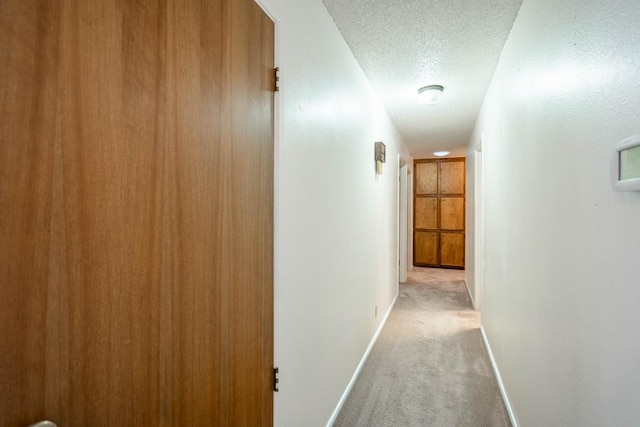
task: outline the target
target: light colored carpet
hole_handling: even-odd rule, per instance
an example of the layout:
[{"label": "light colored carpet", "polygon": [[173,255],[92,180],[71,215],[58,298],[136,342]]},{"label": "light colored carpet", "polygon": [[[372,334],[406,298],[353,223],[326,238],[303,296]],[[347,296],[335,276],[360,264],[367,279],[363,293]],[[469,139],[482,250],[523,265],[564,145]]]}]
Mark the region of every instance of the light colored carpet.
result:
[{"label": "light colored carpet", "polygon": [[511,426],[479,329],[480,323],[479,313],[473,309],[466,290],[462,271],[419,268],[410,273],[406,284],[401,284],[397,302],[334,425],[341,426],[482,426],[492,427]]}]

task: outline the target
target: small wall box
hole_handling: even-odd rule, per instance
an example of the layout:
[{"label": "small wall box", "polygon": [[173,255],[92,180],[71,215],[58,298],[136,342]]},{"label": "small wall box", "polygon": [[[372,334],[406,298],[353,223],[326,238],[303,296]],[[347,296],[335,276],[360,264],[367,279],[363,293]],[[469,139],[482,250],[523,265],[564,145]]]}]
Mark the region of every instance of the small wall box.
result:
[{"label": "small wall box", "polygon": [[383,142],[379,141],[375,143],[375,159],[376,173],[380,175],[383,173],[382,166],[386,161],[386,148]]},{"label": "small wall box", "polygon": [[614,189],[618,191],[640,191],[640,134],[621,140],[616,144],[612,155],[611,170],[611,177]]},{"label": "small wall box", "polygon": [[385,164],[386,161],[386,147],[384,143],[380,141],[376,142],[375,143],[375,160]]}]

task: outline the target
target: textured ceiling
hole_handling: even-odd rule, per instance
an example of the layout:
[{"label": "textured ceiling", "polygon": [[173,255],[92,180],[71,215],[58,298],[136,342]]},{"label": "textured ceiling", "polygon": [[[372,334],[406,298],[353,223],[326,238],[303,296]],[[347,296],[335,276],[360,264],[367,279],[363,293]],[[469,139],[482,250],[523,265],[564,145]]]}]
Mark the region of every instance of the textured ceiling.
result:
[{"label": "textured ceiling", "polygon": [[[323,0],[326,6],[398,130],[415,157],[424,157],[436,150],[460,148],[466,145],[469,139],[494,70],[521,4],[523,0]],[[418,88],[432,84],[444,85],[444,98],[440,104],[430,106],[422,104],[417,96]]]}]

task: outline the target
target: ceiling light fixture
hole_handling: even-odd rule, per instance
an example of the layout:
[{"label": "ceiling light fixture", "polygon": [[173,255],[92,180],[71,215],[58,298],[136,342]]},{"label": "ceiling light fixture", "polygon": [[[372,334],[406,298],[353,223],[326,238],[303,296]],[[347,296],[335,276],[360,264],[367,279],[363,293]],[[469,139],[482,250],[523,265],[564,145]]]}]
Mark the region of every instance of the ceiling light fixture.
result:
[{"label": "ceiling light fixture", "polygon": [[422,87],[418,90],[419,97],[424,100],[427,105],[431,105],[439,103],[442,100],[444,87],[441,85],[430,85]]},{"label": "ceiling light fixture", "polygon": [[448,151],[439,151],[432,153],[436,156],[441,157],[449,155],[451,153]]}]

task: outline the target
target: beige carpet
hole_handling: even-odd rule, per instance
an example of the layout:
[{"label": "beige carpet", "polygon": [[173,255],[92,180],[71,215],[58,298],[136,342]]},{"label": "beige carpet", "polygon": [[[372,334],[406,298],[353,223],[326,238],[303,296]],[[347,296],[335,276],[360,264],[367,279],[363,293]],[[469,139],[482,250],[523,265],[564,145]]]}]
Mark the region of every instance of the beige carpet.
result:
[{"label": "beige carpet", "polygon": [[511,426],[481,337],[479,313],[473,310],[463,280],[463,271],[419,268],[410,273],[406,284],[401,284],[397,302],[336,421],[336,426]]}]

